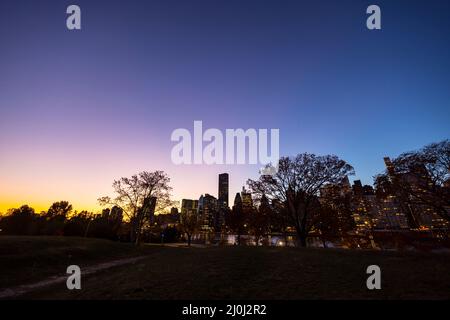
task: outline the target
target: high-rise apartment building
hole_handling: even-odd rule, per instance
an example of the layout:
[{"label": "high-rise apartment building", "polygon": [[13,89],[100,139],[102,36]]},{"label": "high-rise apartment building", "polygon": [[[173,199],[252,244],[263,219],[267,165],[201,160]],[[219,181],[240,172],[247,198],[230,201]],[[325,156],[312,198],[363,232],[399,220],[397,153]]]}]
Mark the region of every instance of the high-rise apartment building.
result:
[{"label": "high-rise apartment building", "polygon": [[181,214],[197,214],[198,208],[198,200],[184,199],[182,199],[181,206]]},{"label": "high-rise apartment building", "polygon": [[214,227],[215,223],[215,218],[218,211],[218,203],[217,199],[213,196],[209,194],[204,194],[206,195],[201,195],[198,201],[198,213],[201,220],[201,228],[205,231],[210,230]]},{"label": "high-rise apartment building", "polygon": [[241,194],[242,208],[245,213],[250,213],[253,207],[253,202],[251,193],[244,188],[243,186]]},{"label": "high-rise apartment building", "polygon": [[228,208],[229,206],[229,177],[228,173],[221,173],[223,174],[219,174],[218,189],[218,202],[219,208]]}]

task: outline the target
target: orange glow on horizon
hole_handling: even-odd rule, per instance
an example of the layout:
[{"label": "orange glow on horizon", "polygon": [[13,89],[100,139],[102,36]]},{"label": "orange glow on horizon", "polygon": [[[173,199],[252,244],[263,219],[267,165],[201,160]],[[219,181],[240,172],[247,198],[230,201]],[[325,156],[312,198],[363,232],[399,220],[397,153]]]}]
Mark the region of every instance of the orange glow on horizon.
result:
[{"label": "orange glow on horizon", "polygon": [[[66,187],[61,183],[39,189],[39,183],[12,186],[7,189],[0,185],[0,214],[6,214],[9,209],[18,208],[23,205],[27,205],[33,208],[37,214],[47,210],[54,202],[61,201],[68,201],[72,206],[74,211],[86,211],[96,213],[100,213],[103,207],[98,204],[97,199],[101,196],[114,196],[111,184],[114,179],[105,179],[109,183],[97,183],[88,187],[80,181],[75,181],[70,185]],[[223,170],[211,168],[211,172],[206,170],[199,172],[195,170],[189,171],[183,176],[180,171],[171,175],[172,196],[172,200],[175,201],[174,207],[179,208],[182,199],[197,199],[203,194],[209,193],[217,198],[218,186],[218,173],[222,173]],[[241,191],[246,179],[237,173],[235,174],[230,173],[230,179],[229,200],[231,206],[235,193]]]}]

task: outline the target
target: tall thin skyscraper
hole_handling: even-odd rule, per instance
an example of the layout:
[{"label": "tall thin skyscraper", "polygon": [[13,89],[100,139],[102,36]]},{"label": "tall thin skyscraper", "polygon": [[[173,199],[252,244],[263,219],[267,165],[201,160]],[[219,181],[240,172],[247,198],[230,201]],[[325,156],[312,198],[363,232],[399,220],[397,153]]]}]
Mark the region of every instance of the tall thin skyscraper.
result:
[{"label": "tall thin skyscraper", "polygon": [[218,191],[218,203],[220,208],[228,208],[229,206],[229,177],[228,173],[221,173],[223,174],[219,174]]}]

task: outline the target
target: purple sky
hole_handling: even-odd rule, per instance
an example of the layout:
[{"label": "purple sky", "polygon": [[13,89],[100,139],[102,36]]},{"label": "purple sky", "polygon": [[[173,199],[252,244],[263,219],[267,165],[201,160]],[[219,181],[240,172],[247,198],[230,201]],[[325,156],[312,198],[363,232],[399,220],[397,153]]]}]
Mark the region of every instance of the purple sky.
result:
[{"label": "purple sky", "polygon": [[[254,0],[182,1],[38,1],[7,0],[0,3],[0,212],[27,202],[41,211],[57,200],[69,200],[78,209],[97,209],[96,198],[111,193],[111,184],[114,179],[144,170],[166,170],[172,179],[174,199],[197,198],[203,193],[217,194],[217,173],[230,172],[230,201],[248,178],[257,176],[257,166],[174,166],[170,161],[171,133],[176,128],[192,129],[194,120],[202,120],[205,128],[280,128],[281,155],[294,155],[298,153],[336,154],[355,166],[356,178],[372,184],[372,176],[383,170],[383,155],[392,156],[449,137],[450,64],[449,59],[450,3],[446,1],[377,1],[382,9],[382,31],[368,31],[365,26],[367,1],[258,1]],[[82,9],[82,31],[68,31],[65,26],[65,8],[75,2]]]}]

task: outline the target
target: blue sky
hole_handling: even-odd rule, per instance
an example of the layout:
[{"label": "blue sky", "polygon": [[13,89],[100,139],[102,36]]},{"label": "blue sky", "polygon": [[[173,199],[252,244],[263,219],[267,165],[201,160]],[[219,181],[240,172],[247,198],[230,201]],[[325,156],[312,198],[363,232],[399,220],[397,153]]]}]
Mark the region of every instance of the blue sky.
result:
[{"label": "blue sky", "polygon": [[[94,207],[98,196],[108,193],[113,179],[143,170],[164,169],[172,176],[175,197],[198,197],[200,193],[217,193],[217,173],[230,172],[231,193],[238,191],[248,177],[256,177],[255,166],[207,166],[175,167],[170,163],[171,133],[175,128],[192,128],[194,120],[202,120],[205,128],[280,128],[281,155],[293,155],[303,152],[338,155],[352,164],[363,183],[372,183],[372,176],[384,169],[383,157],[396,155],[449,137],[450,61],[450,2],[446,1],[291,1],[222,0],[146,1],[7,1],[0,2],[0,146],[1,202],[13,205],[24,202],[39,203],[65,198],[80,206]],[[82,31],[68,31],[65,26],[65,8],[71,4],[78,4],[82,11]],[[382,9],[382,30],[371,31],[366,28],[366,7],[376,2]]]}]

